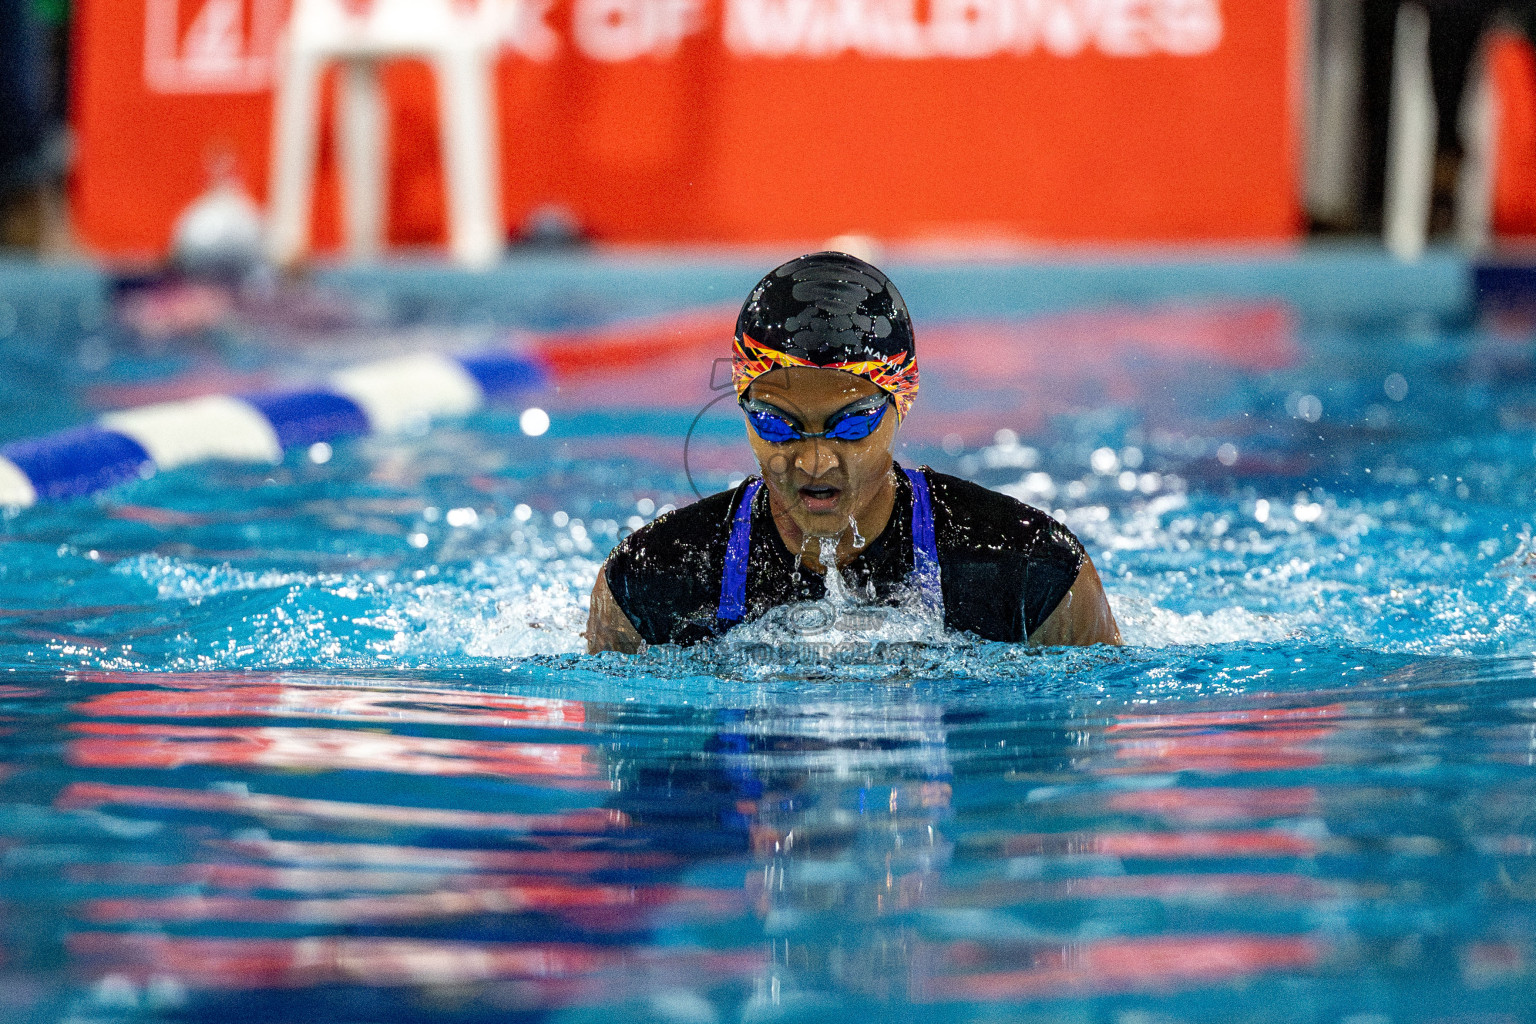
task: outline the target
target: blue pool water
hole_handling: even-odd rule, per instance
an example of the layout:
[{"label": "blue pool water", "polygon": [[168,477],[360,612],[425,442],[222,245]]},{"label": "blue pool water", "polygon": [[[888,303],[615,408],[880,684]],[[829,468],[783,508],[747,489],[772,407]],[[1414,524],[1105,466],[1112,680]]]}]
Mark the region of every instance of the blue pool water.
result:
[{"label": "blue pool water", "polygon": [[[1277,302],[1256,294],[1032,305],[1001,289],[966,309],[915,299],[924,385],[899,455],[1009,491],[1062,517],[1091,549],[1130,647],[1046,652],[939,635],[917,643],[847,628],[762,631],[702,650],[584,656],[585,594],[619,533],[750,470],[742,429],[713,389],[707,352],[615,375],[592,370],[471,419],[291,454],[281,467],[212,465],[164,474],[86,501],[8,515],[0,538],[0,1021],[810,1021],[854,1013],[897,1021],[1536,1021],[1536,334],[1513,319]],[[714,293],[626,295],[578,281],[538,312],[393,308],[365,290],[245,305],[165,337],[100,316],[12,322],[0,353],[0,435],[9,440],[77,423],[106,406],[305,380],[387,350],[483,348],[506,328],[569,329],[718,300]],[[518,424],[530,405],[549,411],[551,430],[528,437]]]}]

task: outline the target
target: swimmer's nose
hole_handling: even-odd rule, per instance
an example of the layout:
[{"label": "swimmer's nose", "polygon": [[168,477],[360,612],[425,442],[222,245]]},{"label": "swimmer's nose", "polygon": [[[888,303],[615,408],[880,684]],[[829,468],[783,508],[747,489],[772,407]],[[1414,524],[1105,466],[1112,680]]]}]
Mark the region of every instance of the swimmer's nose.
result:
[{"label": "swimmer's nose", "polygon": [[795,467],[813,479],[818,478],[837,468],[840,463],[832,446],[813,441],[810,445],[802,446],[795,456]]}]

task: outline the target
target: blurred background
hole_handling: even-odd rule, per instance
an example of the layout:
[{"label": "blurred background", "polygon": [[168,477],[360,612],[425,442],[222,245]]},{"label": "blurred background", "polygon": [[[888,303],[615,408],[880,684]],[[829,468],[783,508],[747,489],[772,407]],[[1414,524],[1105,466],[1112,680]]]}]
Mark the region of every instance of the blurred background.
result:
[{"label": "blurred background", "polygon": [[508,243],[791,244],[853,234],[938,254],[1088,244],[1293,242],[1321,235],[1380,239],[1405,260],[1441,239],[1476,251],[1536,232],[1536,62],[1528,40],[1536,5],[1510,0],[1322,0],[1245,4],[1206,0],[946,0],[819,4],[782,0],[297,0],[0,0],[0,228],[7,248],[149,264],[171,253],[179,220],[200,197],[224,196],[223,217],[203,221],[204,234],[249,237],[259,210],[268,254],[287,263],[317,254],[445,251],[482,266]]}]

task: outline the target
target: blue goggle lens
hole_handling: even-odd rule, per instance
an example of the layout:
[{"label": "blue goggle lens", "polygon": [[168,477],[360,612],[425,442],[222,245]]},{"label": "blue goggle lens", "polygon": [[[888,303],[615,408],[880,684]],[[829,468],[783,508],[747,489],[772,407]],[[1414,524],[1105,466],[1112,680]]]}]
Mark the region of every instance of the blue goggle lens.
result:
[{"label": "blue goggle lens", "polygon": [[783,416],[759,406],[743,406],[749,421],[758,435],[769,443],[780,444],[802,439],[815,438],[849,441],[863,440],[878,429],[890,404],[888,397],[879,406],[839,415],[824,432],[814,433],[801,430]]},{"label": "blue goggle lens", "polygon": [[878,428],[889,405],[888,401],[872,409],[847,414],[836,420],[824,433],[827,438],[841,440],[861,440],[867,438]]},{"label": "blue goggle lens", "polygon": [[792,424],[782,417],[765,411],[749,409],[747,413],[748,418],[757,434],[764,440],[770,443],[785,443],[801,438],[801,434]]}]

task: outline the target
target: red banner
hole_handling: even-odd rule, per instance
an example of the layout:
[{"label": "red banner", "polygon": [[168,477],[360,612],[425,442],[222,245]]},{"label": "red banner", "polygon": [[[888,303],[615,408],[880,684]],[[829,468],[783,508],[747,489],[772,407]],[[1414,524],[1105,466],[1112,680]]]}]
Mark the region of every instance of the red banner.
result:
[{"label": "red banner", "polygon": [[[563,205],[598,239],[617,241],[783,241],[857,232],[885,237],[1084,241],[1238,240],[1292,238],[1299,229],[1295,159],[1297,58],[1302,26],[1295,2],[1239,3],[1232,0],[481,0],[499,4],[503,58],[498,75],[504,207],[509,226],[545,202]],[[206,187],[209,156],[229,152],[257,198],[265,196],[275,43],[287,0],[80,0],[74,117],[79,143],[72,204],[84,241],[109,253],[163,252],[176,215]],[[424,67],[407,63],[391,69],[391,239],[404,244],[438,240],[444,220],[432,81]],[[334,239],[337,187],[325,141],[317,210],[318,238]]]}]

